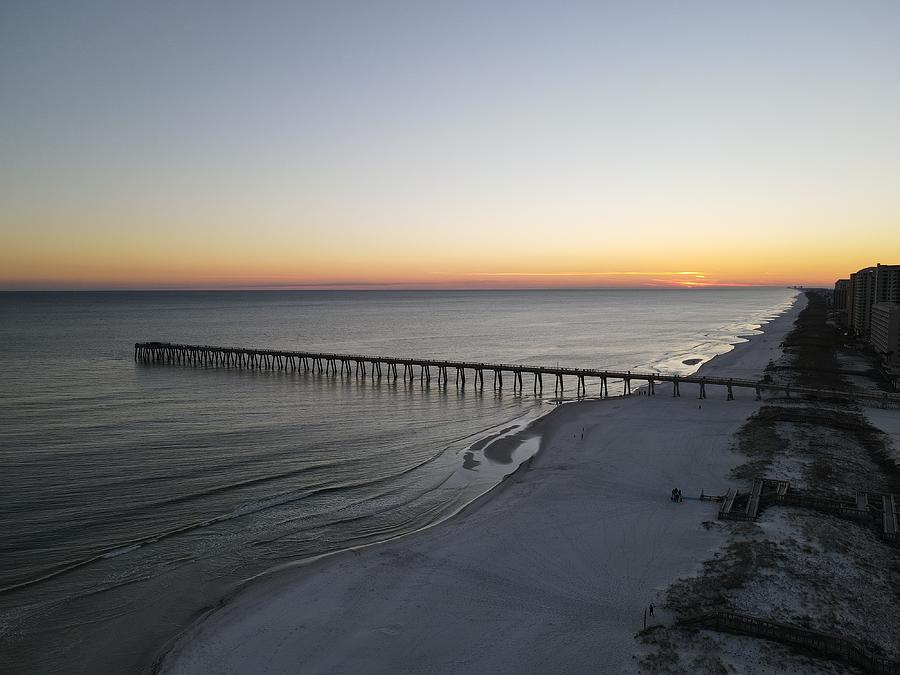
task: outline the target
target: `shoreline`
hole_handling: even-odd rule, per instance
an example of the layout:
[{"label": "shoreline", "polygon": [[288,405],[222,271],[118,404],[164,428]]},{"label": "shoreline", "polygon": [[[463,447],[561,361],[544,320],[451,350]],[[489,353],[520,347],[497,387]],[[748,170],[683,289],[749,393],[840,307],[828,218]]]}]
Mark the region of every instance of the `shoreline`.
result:
[{"label": "shoreline", "polygon": [[[527,438],[540,437],[539,447],[533,455],[518,465],[497,484],[448,516],[421,529],[386,540],[333,552],[323,556],[290,563],[248,580],[239,586],[214,607],[206,610],[180,634],[166,645],[155,660],[154,672],[165,671],[182,666],[186,653],[200,648],[200,660],[193,663],[196,668],[204,670],[203,649],[197,641],[213,637],[218,624],[235,625],[242,622],[242,618],[230,616],[239,608],[249,607],[258,608],[275,595],[306,582],[317,575],[342,566],[361,557],[378,558],[387,549],[415,547],[437,529],[444,530],[484,511],[500,493],[509,494],[508,487],[530,485],[533,490],[536,480],[524,481],[520,477],[534,465],[543,470],[545,462],[554,460],[545,456],[547,447],[552,446],[563,428],[586,423],[584,418],[600,418],[612,408],[648,401],[650,397],[621,396],[602,400],[590,399],[565,403],[542,415],[514,434],[495,439],[486,445],[485,451],[495,442],[515,442],[517,447]],[[780,343],[787,330],[784,325],[789,318],[795,318],[804,304],[804,296],[798,294],[790,306],[761,327],[759,333],[744,337],[727,352],[716,355],[702,363],[696,372],[728,369],[730,373],[739,370],[749,370],[759,375],[766,364],[759,365],[759,354],[755,360],[745,354],[747,345],[754,346],[753,352],[764,350],[780,352]],[[692,394],[686,394],[683,398],[689,401]],[[738,405],[742,408],[748,405],[746,401]],[[189,662],[185,672],[192,672]],[[276,667],[269,672],[281,672]]]}]

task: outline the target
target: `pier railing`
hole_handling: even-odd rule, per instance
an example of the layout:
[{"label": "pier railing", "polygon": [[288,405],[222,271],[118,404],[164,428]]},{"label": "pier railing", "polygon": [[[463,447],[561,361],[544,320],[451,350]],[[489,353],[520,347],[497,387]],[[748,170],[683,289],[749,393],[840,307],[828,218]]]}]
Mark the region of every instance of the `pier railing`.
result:
[{"label": "pier railing", "polygon": [[385,376],[389,378],[430,382],[434,377],[438,383],[447,386],[452,371],[457,386],[465,386],[467,372],[473,373],[474,387],[484,389],[484,372],[492,373],[494,389],[503,389],[503,374],[511,375],[513,392],[523,390],[523,374],[532,375],[535,394],[543,391],[543,376],[551,376],[554,381],[554,392],[562,393],[565,377],[576,378],[578,396],[587,395],[587,380],[599,381],[600,397],[609,397],[609,381],[622,383],[623,393],[632,394],[632,383],[646,383],[648,395],[655,395],[658,383],[672,384],[672,396],[680,396],[682,385],[695,385],[699,399],[707,398],[707,386],[723,386],[728,400],[733,400],[735,388],[752,390],[759,401],[763,394],[810,397],[822,399],[848,399],[885,405],[900,404],[900,394],[850,388],[840,389],[819,389],[745,379],[698,375],[684,376],[671,374],[545,366],[330,353],[182,344],[159,342],[141,342],[134,345],[134,358],[138,362],[268,370],[303,370],[328,374],[378,378]]}]

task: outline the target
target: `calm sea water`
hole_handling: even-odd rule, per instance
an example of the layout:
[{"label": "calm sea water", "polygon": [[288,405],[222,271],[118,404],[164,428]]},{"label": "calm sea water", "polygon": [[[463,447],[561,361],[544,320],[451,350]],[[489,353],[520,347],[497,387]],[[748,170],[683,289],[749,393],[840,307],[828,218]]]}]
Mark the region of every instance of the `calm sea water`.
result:
[{"label": "calm sea water", "polygon": [[711,359],[790,304],[795,292],[783,288],[690,291],[25,293],[0,295],[0,672],[140,672],[148,670],[161,646],[242,580],[287,562],[413,530],[446,517],[500,480],[522,457],[497,457],[471,446],[486,435],[518,428],[551,407],[531,394],[527,380],[524,394],[475,390],[424,384],[294,373],[136,365],[132,357],[133,342],[146,340],[560,365],[689,373],[684,359]]}]

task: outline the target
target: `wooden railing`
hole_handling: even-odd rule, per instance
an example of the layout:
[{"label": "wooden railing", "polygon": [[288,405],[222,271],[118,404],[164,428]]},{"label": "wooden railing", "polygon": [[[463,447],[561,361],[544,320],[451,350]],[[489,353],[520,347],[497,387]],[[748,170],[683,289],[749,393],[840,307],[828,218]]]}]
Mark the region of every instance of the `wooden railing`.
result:
[{"label": "wooden railing", "polygon": [[679,620],[677,625],[686,626],[696,626],[758,637],[810,650],[825,658],[841,660],[871,672],[892,675],[900,675],[900,662],[875,654],[856,641],[836,634],[831,634],[728,610],[716,610]]}]

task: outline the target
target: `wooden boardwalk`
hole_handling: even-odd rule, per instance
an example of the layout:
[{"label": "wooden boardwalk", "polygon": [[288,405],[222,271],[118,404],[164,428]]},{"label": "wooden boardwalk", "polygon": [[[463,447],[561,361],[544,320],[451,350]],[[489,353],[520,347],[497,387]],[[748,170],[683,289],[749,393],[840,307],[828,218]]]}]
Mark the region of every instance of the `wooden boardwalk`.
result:
[{"label": "wooden boardwalk", "polygon": [[735,500],[738,496],[738,492],[736,488],[729,488],[726,493],[726,494],[722,499],[722,505],[719,511],[718,518],[721,519],[731,519]]},{"label": "wooden boardwalk", "polygon": [[722,504],[718,513],[718,520],[753,520],[757,519],[764,483],[762,479],[755,480],[749,493],[742,494],[735,488],[729,488],[724,496],[709,499],[719,501]]},{"label": "wooden boardwalk", "polygon": [[776,500],[780,502],[784,500],[786,496],[790,486],[789,482],[784,480],[776,481]]},{"label": "wooden boardwalk", "polygon": [[756,520],[761,508],[773,505],[802,507],[874,525],[880,530],[885,541],[898,543],[898,521],[895,495],[875,492],[858,491],[852,496],[825,497],[804,492],[791,487],[788,481],[766,478],[754,480],[750,493],[742,493],[735,488],[730,488],[722,496],[701,496],[701,500],[721,502],[718,516],[719,520]]},{"label": "wooden boardwalk", "polygon": [[763,487],[763,480],[759,479],[755,479],[753,484],[746,508],[745,513],[746,520],[755,520],[758,514],[760,499]]},{"label": "wooden boardwalk", "polygon": [[882,513],[883,523],[883,534],[886,540],[897,541],[897,518],[895,500],[894,495],[882,495],[883,503],[883,509]]},{"label": "wooden boardwalk", "polygon": [[658,383],[671,383],[672,396],[680,396],[683,385],[690,385],[700,399],[706,398],[709,385],[724,389],[727,400],[732,400],[736,389],[750,390],[759,401],[764,394],[789,396],[795,395],[820,399],[843,399],[887,405],[900,405],[900,395],[848,388],[839,390],[799,387],[745,379],[590,369],[397,357],[179,344],[160,342],[144,342],[134,344],[134,359],[140,363],[293,371],[302,370],[342,376],[401,378],[400,369],[404,380],[429,382],[434,378],[446,387],[452,372],[457,386],[465,386],[467,373],[472,373],[475,388],[484,388],[484,373],[492,373],[494,389],[502,389],[504,372],[511,377],[513,392],[524,390],[523,375],[532,376],[534,393],[542,392],[544,375],[553,378],[555,392],[563,394],[565,378],[576,379],[578,396],[587,396],[587,379],[599,382],[599,396],[609,397],[609,382],[621,383],[624,395],[631,394],[633,383],[645,384],[649,395],[655,395]]},{"label": "wooden boardwalk", "polygon": [[753,636],[785,644],[810,650],[824,658],[840,660],[859,667],[868,672],[896,675],[900,675],[900,663],[872,652],[854,640],[842,636],[812,630],[793,625],[727,610],[716,610],[707,613],[679,620],[678,625],[686,627],[697,627]]}]

